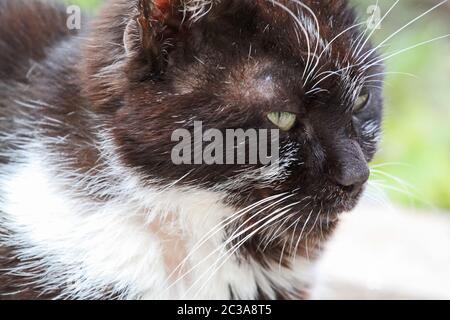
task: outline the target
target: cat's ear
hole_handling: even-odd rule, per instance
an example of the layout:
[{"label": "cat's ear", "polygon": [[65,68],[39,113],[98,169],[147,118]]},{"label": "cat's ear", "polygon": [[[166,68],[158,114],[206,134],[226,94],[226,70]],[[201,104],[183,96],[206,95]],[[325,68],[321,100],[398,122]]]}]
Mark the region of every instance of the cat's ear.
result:
[{"label": "cat's ear", "polygon": [[137,0],[136,16],[130,20],[125,29],[123,41],[126,54],[130,59],[136,59],[145,60],[152,73],[156,75],[163,73],[167,62],[167,56],[171,48],[176,42],[181,41],[188,35],[188,25],[183,23],[188,19],[186,12],[183,7],[183,0]]}]

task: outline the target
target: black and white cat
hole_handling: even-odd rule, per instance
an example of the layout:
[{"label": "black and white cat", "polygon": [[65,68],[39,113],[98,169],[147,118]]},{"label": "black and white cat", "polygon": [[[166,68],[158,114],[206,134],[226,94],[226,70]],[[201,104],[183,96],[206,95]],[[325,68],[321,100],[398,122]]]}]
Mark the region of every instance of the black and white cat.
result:
[{"label": "black and white cat", "polygon": [[[305,299],[314,277],[314,263],[342,213],[355,207],[369,175],[368,163],[376,152],[382,114],[382,89],[369,84],[382,80],[382,66],[367,39],[366,25],[359,23],[346,1],[286,0],[108,0],[99,15],[77,32],[66,29],[66,9],[42,1],[0,0],[0,295],[6,298],[109,299]],[[192,131],[195,121],[201,121],[205,129],[281,129],[278,166],[201,164],[174,164],[170,157],[176,144],[171,133],[180,128]]]}]

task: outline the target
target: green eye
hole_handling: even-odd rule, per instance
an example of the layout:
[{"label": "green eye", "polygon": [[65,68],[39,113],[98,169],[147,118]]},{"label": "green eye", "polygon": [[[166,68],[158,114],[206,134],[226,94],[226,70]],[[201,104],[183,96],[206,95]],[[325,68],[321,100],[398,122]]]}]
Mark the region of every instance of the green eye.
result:
[{"label": "green eye", "polygon": [[353,112],[356,113],[362,111],[367,104],[369,100],[370,95],[367,93],[360,95],[357,99],[353,107]]},{"label": "green eye", "polygon": [[268,119],[275,125],[280,128],[280,130],[284,131],[288,131],[292,129],[294,127],[297,117],[295,114],[287,112],[273,112],[268,114]]}]

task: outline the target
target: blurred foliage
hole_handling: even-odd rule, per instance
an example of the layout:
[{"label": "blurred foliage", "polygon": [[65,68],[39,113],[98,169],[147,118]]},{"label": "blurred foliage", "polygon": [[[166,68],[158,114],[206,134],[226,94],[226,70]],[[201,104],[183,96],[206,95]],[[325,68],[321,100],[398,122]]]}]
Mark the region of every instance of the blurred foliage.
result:
[{"label": "blurred foliage", "polygon": [[[388,75],[386,81],[386,105],[384,131],[384,137],[379,155],[374,163],[377,173],[373,172],[372,181],[382,181],[392,198],[400,203],[422,207],[434,207],[450,209],[450,39],[446,38],[408,51],[387,61],[387,72],[401,72],[414,74],[415,77],[397,74]],[[389,41],[390,46],[382,48],[381,52],[394,52],[436,37],[450,33],[450,7],[446,4],[408,27]],[[382,23],[381,28],[373,35],[374,43],[380,43],[388,36],[437,3],[432,0],[424,1],[402,0]],[[371,4],[375,4],[377,0],[351,0],[361,13],[361,18],[368,17],[367,9]],[[79,4],[92,10],[103,0],[71,0],[68,2]],[[382,16],[386,13],[393,1],[379,0]]]},{"label": "blurred foliage", "polygon": [[84,8],[91,9],[91,10],[98,7],[99,5],[103,0],[62,0],[71,4],[76,4],[81,6]]}]

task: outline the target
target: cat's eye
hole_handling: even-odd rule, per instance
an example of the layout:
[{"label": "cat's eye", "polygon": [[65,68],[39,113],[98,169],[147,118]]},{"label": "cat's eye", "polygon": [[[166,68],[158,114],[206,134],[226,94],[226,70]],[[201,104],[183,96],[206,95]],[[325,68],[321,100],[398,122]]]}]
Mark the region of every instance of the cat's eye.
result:
[{"label": "cat's eye", "polygon": [[287,131],[291,130],[294,126],[296,122],[297,117],[295,114],[287,112],[272,112],[268,114],[267,118],[282,131]]},{"label": "cat's eye", "polygon": [[359,96],[355,102],[355,103],[353,106],[353,112],[356,113],[357,113],[363,110],[367,104],[369,100],[370,96],[369,93],[364,93]]}]

